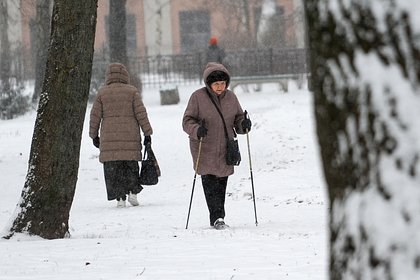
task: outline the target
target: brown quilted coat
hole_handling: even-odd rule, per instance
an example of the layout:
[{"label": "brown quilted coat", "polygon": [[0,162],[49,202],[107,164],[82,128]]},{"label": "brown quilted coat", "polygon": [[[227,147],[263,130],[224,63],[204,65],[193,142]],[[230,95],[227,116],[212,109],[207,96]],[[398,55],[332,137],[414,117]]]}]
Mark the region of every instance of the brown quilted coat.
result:
[{"label": "brown quilted coat", "polygon": [[111,63],[107,69],[106,78],[106,85],[99,90],[90,113],[90,122],[89,135],[92,139],[98,136],[100,137],[100,154],[99,158],[100,162],[124,160],[129,160],[140,161],[142,157],[141,152],[141,140],[140,127],[145,136],[152,135],[153,131],[148,119],[146,109],[141,100],[138,92],[136,88],[129,84],[129,75],[124,65],[119,63]]},{"label": "brown quilted coat", "polygon": [[[217,110],[206,92],[206,88],[210,93],[212,98],[216,101],[224,117],[230,139],[234,138],[234,133],[242,134],[246,133],[242,129],[241,123],[244,118],[243,111],[235,94],[231,90],[226,90],[219,96],[211,90],[210,85],[206,84],[206,87],[201,88],[192,93],[183,117],[183,129],[189,135],[190,143],[190,150],[192,155],[194,168],[197,159],[199,143],[197,132],[201,120],[205,120],[205,125],[208,130],[207,136],[203,138],[199,166],[197,173],[200,175],[206,175],[210,174],[219,177],[223,177],[231,175],[234,171],[234,167],[226,164],[225,156],[226,152],[226,140],[224,128],[222,120]],[[210,73],[216,70],[220,70],[230,75],[222,64],[214,63],[208,63],[203,75],[204,82]]]}]

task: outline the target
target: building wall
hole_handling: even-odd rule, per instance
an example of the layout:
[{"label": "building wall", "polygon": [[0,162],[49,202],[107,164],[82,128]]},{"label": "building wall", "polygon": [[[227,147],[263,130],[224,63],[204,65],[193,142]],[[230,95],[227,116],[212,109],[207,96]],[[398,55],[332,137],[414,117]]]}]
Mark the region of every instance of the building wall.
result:
[{"label": "building wall", "polygon": [[109,1],[107,0],[98,0],[97,19],[95,34],[95,38],[94,47],[95,51],[100,51],[106,47],[106,17],[108,16],[109,12]]},{"label": "building wall", "polygon": [[[255,7],[261,6],[262,0],[249,0],[250,6],[250,30],[252,35],[245,33],[249,32],[241,25],[241,18],[237,14],[240,12],[238,4],[242,1],[221,0],[217,1],[200,0],[127,0],[127,12],[136,14],[137,20],[137,46],[139,55],[176,54],[181,52],[181,39],[179,13],[183,11],[198,10],[204,10],[209,12],[210,16],[210,22],[211,36],[215,36],[219,38],[220,44],[228,48],[235,48],[235,40],[238,46],[242,46],[251,47],[254,35],[256,31],[255,26],[255,21],[253,12]],[[95,49],[100,49],[106,39],[105,28],[105,18],[109,12],[109,0],[99,0],[98,11],[97,34],[95,45]],[[284,6],[286,11],[293,9],[293,0],[276,0],[280,5]],[[208,42],[203,42],[204,46]],[[238,37],[242,34],[242,38]]]},{"label": "building wall", "polygon": [[[210,26],[209,36],[216,36],[221,46],[228,50],[256,47],[256,19],[254,13],[256,9],[260,8],[264,0],[248,0],[249,6],[249,27],[245,26],[243,22],[244,14],[244,9],[240,6],[243,1],[222,0],[127,0],[126,5],[127,13],[136,15],[136,26],[135,30],[137,54],[141,56],[163,54],[180,54],[181,48],[180,11],[195,11],[199,10],[209,12]],[[31,20],[35,19],[36,0],[7,0],[13,22],[10,25],[10,38],[15,42],[21,42],[21,46],[25,68],[33,68],[33,59],[31,51]],[[107,39],[106,30],[106,19],[109,13],[109,0],[98,0],[98,11],[95,44],[95,54],[103,54]],[[302,47],[304,43],[303,35],[305,31],[295,32],[294,21],[287,21],[286,36],[290,46]],[[285,17],[295,12],[295,6],[302,5],[302,0],[274,0],[280,6],[284,7]],[[196,51],[203,49],[207,46],[208,38],[201,38]],[[304,29],[298,26],[298,30]],[[13,48],[18,48],[14,44]]]},{"label": "building wall", "polygon": [[170,14],[171,18],[172,34],[173,39],[172,43],[172,47],[173,53],[181,53],[181,45],[180,38],[181,40],[180,29],[180,22],[179,15],[180,11],[193,10],[207,10],[206,1],[200,0],[195,1],[187,0],[171,0],[171,10]]},{"label": "building wall", "polygon": [[[181,52],[181,40],[179,14],[181,11],[196,10],[207,10],[210,15],[211,35],[219,38],[220,45],[230,49],[235,49],[239,47],[251,47],[255,40],[256,25],[254,14],[254,9],[262,5],[263,0],[249,0],[250,10],[250,33],[242,22],[243,10],[239,5],[243,1],[219,0],[149,0],[127,0],[126,7],[127,12],[136,15],[136,39],[138,55],[175,54]],[[12,30],[9,34],[22,34],[22,44],[25,49],[30,50],[30,20],[35,17],[35,0],[7,0],[18,4],[13,5],[19,8],[19,1],[21,6],[21,24],[14,24],[15,28],[21,27],[21,31]],[[100,53],[106,45],[106,18],[109,13],[109,0],[99,0],[95,44],[95,50]],[[284,7],[286,16],[294,11],[294,6],[303,0],[275,0],[277,4]],[[301,46],[302,37],[296,38],[293,25],[289,24],[286,31],[288,40],[299,40]],[[208,42],[203,42],[204,46]]]},{"label": "building wall", "polygon": [[145,37],[145,27],[144,23],[145,21],[145,17],[144,6],[141,4],[146,0],[127,0],[126,8],[128,13],[131,13],[135,15],[136,19],[136,35],[137,51],[138,55],[145,55],[145,48],[146,44],[144,39]]},{"label": "building wall", "polygon": [[[244,24],[245,13],[241,5],[242,1],[220,0],[216,1],[200,0],[171,0],[171,13],[172,47],[174,53],[181,53],[181,35],[179,15],[181,11],[192,10],[206,10],[210,13],[211,36],[216,36],[221,46],[227,49],[249,48],[256,46],[256,21],[254,12],[262,6],[263,0],[249,0],[249,25]],[[288,21],[285,27],[286,38],[290,43],[290,45],[296,45],[296,39],[293,22]],[[294,12],[294,0],[275,0],[278,5],[283,7],[285,12],[285,18]],[[203,47],[208,43],[203,42]]]},{"label": "building wall", "polygon": [[144,34],[145,48],[145,53],[150,56],[172,54],[172,30],[170,13],[171,7],[171,1],[163,0],[143,0],[143,6],[144,12],[147,16],[143,19],[144,25],[144,29],[148,31]]},{"label": "building wall", "polygon": [[[134,14],[136,19],[136,33],[137,55],[145,55],[145,27],[144,23],[145,19],[143,0],[127,0],[126,5],[126,10],[128,14]],[[97,23],[96,30],[94,47],[96,52],[102,52],[107,45],[106,40],[107,40],[106,27],[106,19],[109,14],[109,0],[98,0]]]},{"label": "building wall", "polygon": [[299,13],[299,17],[296,23],[295,29],[296,31],[296,44],[298,48],[304,48],[306,45],[306,25],[304,16],[304,12],[303,1],[305,0],[294,0],[295,11],[296,9]]},{"label": "building wall", "polygon": [[23,0],[25,1],[21,1],[21,28],[22,32],[21,34],[22,36],[21,41],[22,39],[22,44],[27,51],[29,51],[31,46],[30,23],[32,19],[35,19],[36,15],[36,0]]}]

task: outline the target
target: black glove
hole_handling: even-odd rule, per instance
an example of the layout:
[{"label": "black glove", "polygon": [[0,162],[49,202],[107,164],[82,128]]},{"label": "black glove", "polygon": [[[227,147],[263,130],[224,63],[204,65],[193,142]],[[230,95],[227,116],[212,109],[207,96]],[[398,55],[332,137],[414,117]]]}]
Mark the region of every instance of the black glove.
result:
[{"label": "black glove", "polygon": [[144,141],[143,143],[146,147],[146,145],[151,144],[151,136],[144,136]]},{"label": "black glove", "polygon": [[243,131],[248,131],[248,133],[251,129],[251,126],[252,124],[250,120],[251,119],[244,119],[242,122],[242,127]]},{"label": "black glove", "polygon": [[93,141],[93,145],[97,148],[99,148],[100,144],[100,140],[99,136],[98,136],[94,138]]},{"label": "black glove", "polygon": [[197,136],[199,139],[205,137],[207,134],[208,129],[203,126],[200,126],[197,131]]},{"label": "black glove", "polygon": [[247,111],[245,109],[244,115],[244,119],[241,124],[242,126],[243,131],[248,131],[248,133],[251,129],[252,124],[250,119],[249,119]]}]

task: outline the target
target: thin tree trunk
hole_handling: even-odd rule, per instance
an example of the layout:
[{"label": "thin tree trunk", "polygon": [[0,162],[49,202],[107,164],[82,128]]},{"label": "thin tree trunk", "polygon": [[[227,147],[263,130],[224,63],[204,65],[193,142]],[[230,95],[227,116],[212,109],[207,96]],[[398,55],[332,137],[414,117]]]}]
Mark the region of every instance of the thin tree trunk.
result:
[{"label": "thin tree trunk", "polygon": [[[109,18],[110,46],[110,62],[119,62],[125,65],[128,70],[130,77],[130,83],[137,88],[141,96],[142,88],[142,84],[140,79],[135,71],[131,68],[128,57],[127,50],[127,39],[126,16],[126,0],[114,0],[110,2]],[[135,33],[131,35],[136,36]]]},{"label": "thin tree trunk", "polygon": [[32,98],[32,102],[37,102],[42,88],[42,83],[44,80],[45,71],[47,59],[50,34],[51,12],[50,8],[52,3],[51,0],[36,0],[36,19],[35,28],[36,32],[35,37],[35,78],[35,82],[34,93]]},{"label": "thin tree trunk", "polygon": [[11,235],[19,231],[49,239],[62,238],[66,236],[69,227],[68,220],[76,186],[79,163],[79,157],[82,131],[87,104],[92,65],[94,40],[96,23],[97,0],[55,0],[53,8],[51,42],[45,77],[40,98],[30,155],[28,171],[20,202],[16,210],[16,217],[10,229]]},{"label": "thin tree trunk", "polygon": [[125,8],[126,0],[114,0],[110,2],[109,18],[110,46],[110,62],[119,62],[123,64],[128,67],[127,47],[126,20],[126,10]]},{"label": "thin tree trunk", "polygon": [[250,6],[249,0],[243,0],[241,1],[243,13],[244,25],[248,35],[251,37],[250,39],[252,43],[250,44],[253,46],[257,44],[257,31],[252,29],[251,25]]},{"label": "thin tree trunk", "polygon": [[10,83],[9,79],[10,79],[11,66],[10,55],[11,54],[10,45],[8,34],[9,27],[8,20],[9,16],[8,15],[7,0],[0,0],[0,41],[1,45],[0,52],[0,80],[2,92],[9,92],[10,88]]}]

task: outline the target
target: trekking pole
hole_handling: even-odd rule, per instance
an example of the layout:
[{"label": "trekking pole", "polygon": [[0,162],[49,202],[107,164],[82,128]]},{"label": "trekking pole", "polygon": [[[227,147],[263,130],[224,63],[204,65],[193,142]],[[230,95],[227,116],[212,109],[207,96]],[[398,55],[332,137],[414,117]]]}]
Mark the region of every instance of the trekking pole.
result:
[{"label": "trekking pole", "polygon": [[[189,228],[188,227],[189,220],[192,203],[194,190],[195,186],[196,178],[198,170],[200,156],[201,152],[202,140],[203,138],[201,137],[199,141],[199,145],[197,158],[195,166],[195,173],[194,175],[192,189],[191,196],[190,200],[188,213],[186,225],[185,229]],[[203,120],[202,124],[202,126],[204,122]]]},{"label": "trekking pole", "polygon": [[[246,132],[247,140],[248,154],[249,158],[250,174],[252,190],[252,194],[254,207],[255,223],[256,227],[258,224],[257,218],[256,203],[254,187],[253,175],[251,158],[250,145],[249,136],[249,132],[247,128]],[[244,113],[245,118],[248,118],[246,109]]]}]

